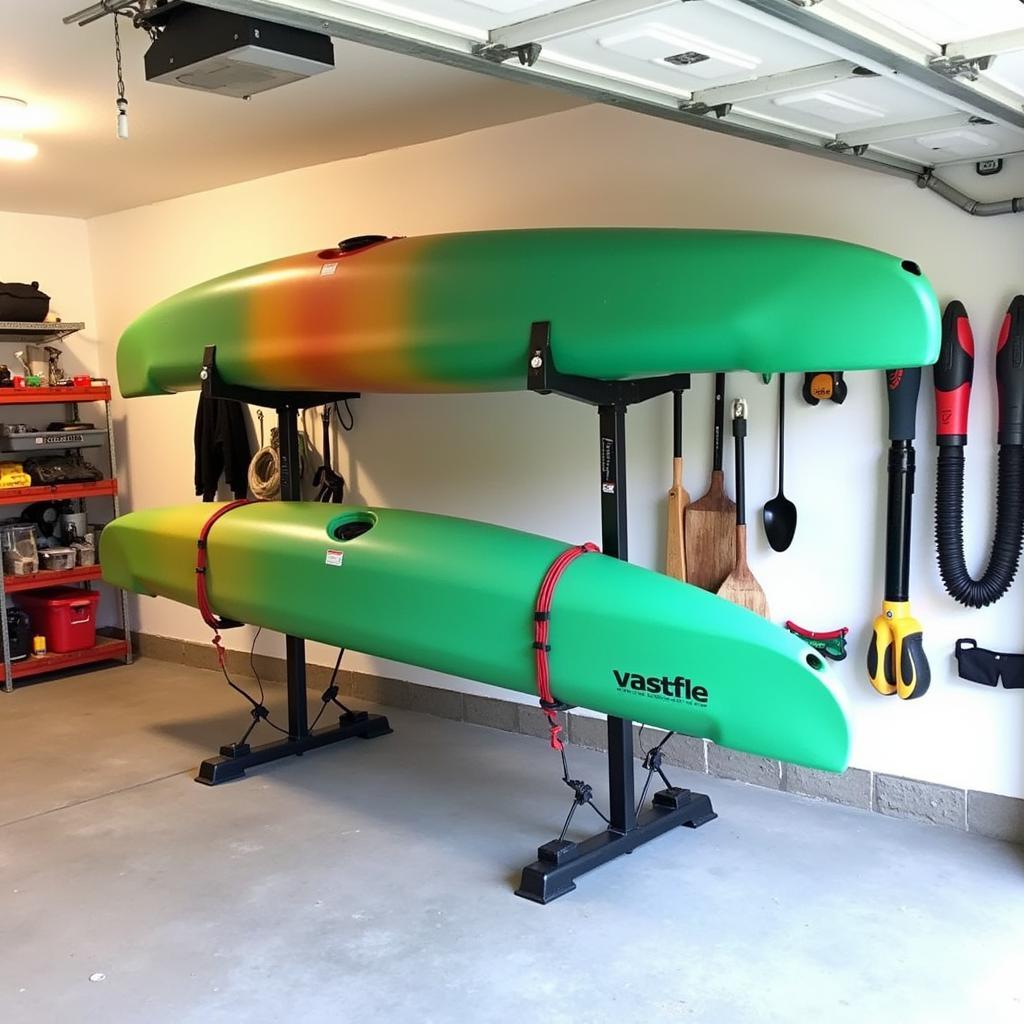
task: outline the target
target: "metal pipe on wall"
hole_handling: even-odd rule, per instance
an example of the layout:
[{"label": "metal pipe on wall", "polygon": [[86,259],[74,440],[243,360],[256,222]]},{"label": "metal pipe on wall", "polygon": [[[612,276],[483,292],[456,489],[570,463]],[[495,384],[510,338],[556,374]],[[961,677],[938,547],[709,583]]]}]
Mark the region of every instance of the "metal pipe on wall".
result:
[{"label": "metal pipe on wall", "polygon": [[917,177],[918,188],[928,189],[973,216],[993,216],[1011,213],[1024,213],[1024,197],[1015,197],[993,201],[982,201],[973,199],[952,185],[936,177],[929,171]]}]

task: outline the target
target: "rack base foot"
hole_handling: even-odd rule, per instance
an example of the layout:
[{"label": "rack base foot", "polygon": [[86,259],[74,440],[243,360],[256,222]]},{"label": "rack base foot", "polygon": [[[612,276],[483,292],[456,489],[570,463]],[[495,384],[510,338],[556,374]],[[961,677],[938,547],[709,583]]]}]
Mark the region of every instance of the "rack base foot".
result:
[{"label": "rack base foot", "polygon": [[221,747],[221,755],[203,761],[194,781],[211,786],[243,777],[247,769],[287,757],[301,755],[308,751],[353,738],[373,739],[393,732],[386,717],[359,712],[339,716],[339,725],[312,733],[300,738],[288,738],[253,747],[246,744],[232,744]]},{"label": "rack base foot", "polygon": [[554,840],[538,848],[538,860],[523,869],[520,885],[515,891],[516,895],[541,904],[546,904],[576,889],[576,878],[615,858],[628,853],[679,825],[695,829],[717,817],[708,796],[672,786],[655,794],[650,808],[640,814],[635,827],[625,832],[609,828],[579,843],[562,840]]}]

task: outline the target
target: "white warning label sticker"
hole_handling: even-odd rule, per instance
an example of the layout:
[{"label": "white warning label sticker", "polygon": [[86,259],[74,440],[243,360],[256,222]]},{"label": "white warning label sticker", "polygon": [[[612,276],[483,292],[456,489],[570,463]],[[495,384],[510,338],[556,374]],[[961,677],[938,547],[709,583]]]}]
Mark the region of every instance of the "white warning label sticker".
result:
[{"label": "white warning label sticker", "polygon": [[336,549],[328,549],[326,553],[325,564],[329,566],[340,566],[343,564],[344,552]]}]

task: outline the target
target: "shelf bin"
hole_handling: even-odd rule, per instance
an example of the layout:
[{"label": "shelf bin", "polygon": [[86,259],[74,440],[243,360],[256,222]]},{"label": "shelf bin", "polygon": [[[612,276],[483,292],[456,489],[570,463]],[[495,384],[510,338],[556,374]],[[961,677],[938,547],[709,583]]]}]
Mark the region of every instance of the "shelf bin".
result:
[{"label": "shelf bin", "polygon": [[67,587],[57,587],[23,594],[17,599],[31,618],[33,633],[46,635],[48,650],[58,653],[63,653],[84,650],[96,645],[96,615],[99,598],[98,592]]}]

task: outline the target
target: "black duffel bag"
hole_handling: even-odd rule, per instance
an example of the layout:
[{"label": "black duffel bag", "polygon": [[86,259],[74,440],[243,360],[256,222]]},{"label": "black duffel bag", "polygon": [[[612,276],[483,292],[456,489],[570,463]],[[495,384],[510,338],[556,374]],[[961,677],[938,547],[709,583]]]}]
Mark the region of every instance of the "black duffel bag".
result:
[{"label": "black duffel bag", "polygon": [[50,296],[40,291],[38,281],[30,284],[0,282],[0,321],[31,322],[43,322],[49,311]]}]

